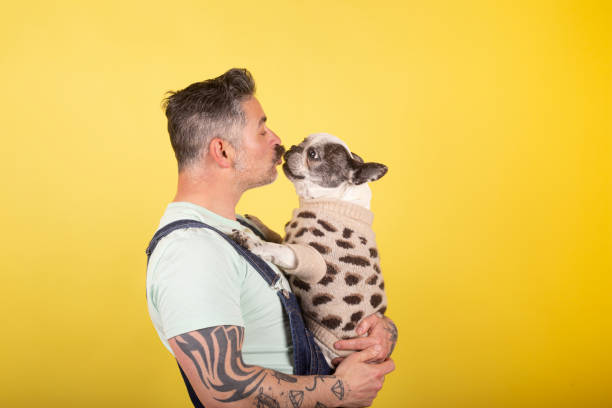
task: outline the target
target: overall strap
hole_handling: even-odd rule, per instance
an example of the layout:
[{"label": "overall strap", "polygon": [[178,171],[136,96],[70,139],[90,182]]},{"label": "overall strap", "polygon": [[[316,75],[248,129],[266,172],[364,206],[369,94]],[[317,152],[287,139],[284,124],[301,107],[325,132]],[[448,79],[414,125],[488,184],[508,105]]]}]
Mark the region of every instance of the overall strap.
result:
[{"label": "overall strap", "polygon": [[[209,229],[218,233],[223,238],[242,256],[257,270],[268,285],[273,286],[277,285],[280,280],[280,276],[270,268],[268,264],[259,257],[239,245],[224,233],[216,228],[209,225],[203,222],[195,220],[184,219],[172,222],[163,227],[156,232],[145,252],[146,252],[148,259],[161,239],[165,237],[175,230],[189,228],[202,228]],[[250,229],[254,230],[253,226],[247,225]],[[238,221],[244,225],[244,222]],[[262,234],[258,232],[260,236]]]},{"label": "overall strap", "polygon": [[148,260],[152,253],[161,239],[168,235],[172,232],[178,229],[193,228],[202,228],[205,224],[199,221],[195,220],[183,219],[168,224],[158,230],[154,235],[145,251]]}]

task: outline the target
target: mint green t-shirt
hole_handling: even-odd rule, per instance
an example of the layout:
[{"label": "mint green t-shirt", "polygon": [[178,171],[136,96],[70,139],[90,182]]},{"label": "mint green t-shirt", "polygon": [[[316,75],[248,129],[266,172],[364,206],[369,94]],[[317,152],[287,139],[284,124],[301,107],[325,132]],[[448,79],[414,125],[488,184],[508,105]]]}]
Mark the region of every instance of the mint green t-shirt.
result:
[{"label": "mint green t-shirt", "polygon": [[[266,367],[289,374],[293,373],[291,338],[288,321],[280,300],[274,289],[269,286],[258,273],[233,247],[214,231],[201,228],[190,228],[174,231],[159,242],[149,260],[146,282],[148,309],[153,323],[163,344],[172,353],[167,339],[195,330],[221,325],[234,325],[244,327],[245,333],[242,353],[245,363]],[[169,204],[161,220],[159,228],[179,219],[189,219],[201,221],[227,233],[233,229],[246,230],[239,222],[218,215],[200,206],[186,202],[174,202]],[[275,265],[268,263],[274,271],[280,274],[282,287],[290,291],[287,280]]]}]

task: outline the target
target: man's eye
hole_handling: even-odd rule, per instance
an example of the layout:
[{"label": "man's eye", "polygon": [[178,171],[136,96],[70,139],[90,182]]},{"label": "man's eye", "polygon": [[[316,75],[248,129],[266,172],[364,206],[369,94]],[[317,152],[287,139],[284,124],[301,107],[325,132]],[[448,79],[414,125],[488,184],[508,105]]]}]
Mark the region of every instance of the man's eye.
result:
[{"label": "man's eye", "polygon": [[308,150],[308,154],[309,158],[314,159],[318,159],[318,156],[315,150],[311,148],[311,149]]}]

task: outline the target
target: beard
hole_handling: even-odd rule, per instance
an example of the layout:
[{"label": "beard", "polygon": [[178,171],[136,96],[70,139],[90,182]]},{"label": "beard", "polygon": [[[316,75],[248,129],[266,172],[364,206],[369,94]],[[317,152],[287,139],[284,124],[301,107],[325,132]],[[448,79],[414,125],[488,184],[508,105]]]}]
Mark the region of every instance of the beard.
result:
[{"label": "beard", "polygon": [[234,167],[238,176],[239,183],[243,190],[254,188],[272,183],[276,178],[278,174],[276,168],[280,159],[284,153],[285,149],[283,145],[275,145],[275,153],[273,157],[267,165],[263,167],[259,160],[254,160],[246,155],[243,150],[238,150],[235,161]]}]

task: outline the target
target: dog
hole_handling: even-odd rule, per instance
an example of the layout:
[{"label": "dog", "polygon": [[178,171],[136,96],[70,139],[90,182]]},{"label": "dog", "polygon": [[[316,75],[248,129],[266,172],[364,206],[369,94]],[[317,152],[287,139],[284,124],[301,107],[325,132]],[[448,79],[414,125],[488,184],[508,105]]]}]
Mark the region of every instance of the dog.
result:
[{"label": "dog", "polygon": [[329,363],[335,357],[345,356],[351,352],[337,350],[332,346],[336,341],[357,336],[355,329],[362,318],[374,313],[385,314],[387,302],[374,233],[371,227],[373,215],[370,210],[371,192],[368,183],[379,179],[387,173],[387,167],[381,163],[366,162],[359,156],[353,153],[341,139],[326,133],[318,133],[309,136],[297,146],[293,146],[284,153],[283,171],[288,179],[293,183],[300,200],[300,207],[294,210],[292,219],[285,225],[285,236],[281,243],[279,235],[272,232],[255,217],[247,216],[263,233],[267,241],[263,241],[250,232],[234,231],[231,235],[234,240],[254,253],[282,268],[288,276],[293,291],[299,300],[305,320]]}]

